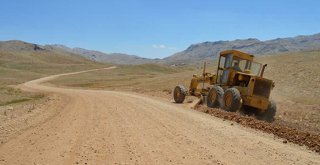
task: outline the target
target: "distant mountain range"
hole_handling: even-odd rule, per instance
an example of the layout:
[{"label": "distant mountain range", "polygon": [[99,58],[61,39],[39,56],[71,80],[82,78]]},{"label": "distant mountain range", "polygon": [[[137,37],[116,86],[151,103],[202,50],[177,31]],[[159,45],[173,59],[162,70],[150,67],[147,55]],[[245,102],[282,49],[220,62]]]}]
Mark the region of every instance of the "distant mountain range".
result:
[{"label": "distant mountain range", "polygon": [[258,55],[276,54],[284,52],[291,52],[309,50],[320,50],[320,32],[319,34],[300,36],[289,38],[281,38],[265,41],[261,41],[253,38],[230,41],[221,41],[197,43],[190,46],[185,50],[162,59],[149,59],[133,55],[129,55],[121,53],[109,53],[109,54],[93,50],[89,50],[81,48],[70,48],[66,46],[57,44],[51,45],[41,45],[23,42],[24,41],[0,41],[0,49],[8,51],[6,52],[15,51],[50,51],[64,53],[81,56],[90,60],[99,62],[119,64],[133,64],[156,63],[167,63],[171,64],[180,63],[187,63],[202,60],[211,59],[215,59],[220,51],[230,49],[234,49],[246,52],[251,54]]},{"label": "distant mountain range", "polygon": [[94,61],[107,63],[122,64],[137,64],[152,63],[156,61],[156,60],[149,59],[133,55],[129,55],[122,53],[111,53],[109,54],[98,51],[93,50],[89,50],[81,48],[70,48],[63,45],[60,45],[57,44],[53,45],[45,45],[44,48],[47,49],[58,49],[76,54],[77,54],[86,58]]},{"label": "distant mountain range", "polygon": [[11,40],[9,41],[0,41],[0,53],[12,53],[10,52],[19,53],[29,53],[27,54],[37,53],[41,52],[49,54],[69,55],[76,56],[88,59],[92,61],[100,62],[104,63],[123,64],[138,64],[151,63],[159,61],[160,60],[155,60],[139,57],[134,55],[130,55],[119,53],[111,53],[109,54],[97,51],[84,49],[82,48],[70,48],[66,46],[62,45],[54,44],[56,45],[42,45],[30,43],[22,41],[15,40]]},{"label": "distant mountain range", "polygon": [[276,54],[284,52],[291,52],[309,50],[313,50],[320,49],[320,33],[312,35],[300,36],[289,38],[279,38],[271,40],[265,41],[261,41],[257,39],[250,38],[248,39],[229,41],[204,42],[202,43],[194,44],[190,46],[185,50],[174,54],[170,56],[163,59],[164,61],[172,63],[181,62],[188,62],[198,60],[208,59],[212,59],[217,58],[218,52],[229,49],[234,49],[246,52],[255,55],[259,55]]}]

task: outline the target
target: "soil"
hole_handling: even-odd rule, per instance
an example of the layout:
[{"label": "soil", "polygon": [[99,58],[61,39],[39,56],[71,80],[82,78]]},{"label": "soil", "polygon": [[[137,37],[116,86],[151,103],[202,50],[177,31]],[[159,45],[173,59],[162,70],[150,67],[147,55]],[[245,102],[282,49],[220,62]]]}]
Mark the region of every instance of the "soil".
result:
[{"label": "soil", "polygon": [[[192,110],[182,105],[148,96],[130,92],[75,89],[55,87],[44,83],[60,76],[67,76],[71,74],[63,74],[43,78],[25,83],[19,87],[24,90],[39,91],[60,96],[61,100],[47,107],[46,111],[55,114],[51,117],[46,117],[43,122],[34,122],[32,127],[24,128],[17,134],[10,136],[7,141],[0,145],[0,164],[249,164],[320,164],[320,155],[306,148],[273,136],[253,129],[244,127],[240,124],[218,118],[213,118],[207,114]],[[239,123],[246,122],[239,119]]]},{"label": "soil", "polygon": [[260,130],[267,133],[273,134],[278,137],[285,139],[286,140],[283,140],[284,143],[291,142],[302,146],[303,145],[307,146],[310,149],[316,152],[320,153],[320,132],[316,133],[312,131],[302,130],[304,129],[298,129],[292,126],[288,126],[287,123],[281,122],[281,120],[273,123],[269,123],[264,121],[260,121],[252,117],[244,116],[241,115],[237,113],[227,112],[220,109],[209,108],[205,106],[201,105],[195,107],[196,110],[199,111],[207,113],[213,116],[221,118],[227,120],[234,121],[244,126]]}]

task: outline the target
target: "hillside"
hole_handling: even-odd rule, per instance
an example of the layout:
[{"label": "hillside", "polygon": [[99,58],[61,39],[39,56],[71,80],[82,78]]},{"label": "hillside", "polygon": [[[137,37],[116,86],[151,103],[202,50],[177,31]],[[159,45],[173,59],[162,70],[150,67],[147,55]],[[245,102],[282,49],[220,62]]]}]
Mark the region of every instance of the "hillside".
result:
[{"label": "hillside", "polygon": [[27,91],[17,88],[17,86],[27,81],[55,74],[62,73],[79,71],[97,68],[104,68],[111,65],[94,62],[77,55],[63,51],[53,50],[49,50],[40,45],[19,41],[1,41],[0,44],[0,143],[3,144],[7,137],[22,130],[32,127],[34,123],[40,123],[54,115],[53,111],[47,111],[54,103],[62,100],[63,99],[53,94],[37,91]]},{"label": "hillside", "polygon": [[320,33],[314,35],[291,37],[293,38],[281,38],[265,41],[261,41],[257,39],[252,39],[254,38],[240,40],[240,39],[232,41],[227,41],[205,42],[191,45],[185,50],[163,59],[164,61],[169,63],[186,62],[190,62],[198,60],[208,59],[208,58],[212,59],[216,58],[219,52],[228,49],[234,49],[250,53],[250,54],[259,55],[276,54],[284,52],[294,52],[308,50],[315,50],[320,49]]},{"label": "hillside", "polygon": [[18,102],[26,101],[38,98],[44,96],[41,94],[39,95],[26,92],[22,92],[9,86],[15,85],[34,79],[42,77],[53,74],[84,70],[95,68],[100,68],[108,66],[107,64],[103,64],[91,61],[77,55],[68,52],[52,50],[48,50],[43,47],[39,45],[20,41],[1,41],[0,44],[0,105],[7,105]]},{"label": "hillside", "polygon": [[[319,103],[320,95],[320,83],[320,67],[318,63],[320,59],[320,51],[302,51],[304,52],[285,53],[263,56],[259,56],[256,60],[262,63],[268,64],[264,77],[271,79],[275,81],[275,87],[272,93],[272,98],[277,102],[278,110],[276,116],[278,122],[282,122],[291,126],[315,131],[319,131],[320,125],[320,107]],[[202,64],[196,65],[186,65],[179,67],[170,67],[161,65],[149,64],[150,65],[119,66],[117,69],[74,75],[67,77],[62,77],[51,82],[60,86],[76,87],[125,91],[137,92],[152,96],[156,96],[161,98],[165,98],[168,102],[172,102],[172,97],[171,92],[174,86],[181,84],[188,88],[193,74],[202,74]],[[213,60],[207,67],[207,70],[215,73],[217,61]],[[191,102],[195,97],[188,97],[186,102]]]},{"label": "hillside", "polygon": [[13,84],[20,83],[24,81],[30,79],[24,79],[20,76],[30,76],[33,78],[37,78],[42,76],[47,75],[66,72],[79,70],[102,66],[104,64],[97,63],[86,59],[75,54],[62,51],[52,50],[45,49],[44,47],[39,45],[20,41],[5,41],[0,43],[0,66],[2,73],[10,77],[7,77],[2,75],[0,80],[4,80],[4,78],[10,79]]},{"label": "hillside", "polygon": [[155,62],[155,60],[144,58],[137,56],[133,55],[129,55],[122,53],[109,53],[109,54],[98,51],[93,50],[89,50],[81,48],[70,48],[63,45],[46,45],[45,48],[50,49],[58,49],[76,54],[84,57],[91,60],[105,63],[124,64],[141,64]]}]

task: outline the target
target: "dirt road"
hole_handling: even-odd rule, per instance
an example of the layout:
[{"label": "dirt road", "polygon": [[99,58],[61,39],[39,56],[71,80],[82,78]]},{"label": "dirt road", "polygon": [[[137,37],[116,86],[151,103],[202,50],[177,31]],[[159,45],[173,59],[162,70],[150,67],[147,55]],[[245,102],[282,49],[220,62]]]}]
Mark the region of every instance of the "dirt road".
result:
[{"label": "dirt road", "polygon": [[258,132],[218,118],[213,118],[209,115],[185,108],[176,104],[159,100],[141,95],[121,92],[58,88],[44,83],[50,80],[67,74],[63,74],[39,79],[25,83],[22,88],[29,90],[37,90],[55,93],[61,95],[68,103],[60,109],[55,117],[49,119],[45,122],[27,130],[0,146],[0,164],[320,164],[320,156],[302,147],[291,144],[283,144],[281,139],[276,139],[271,135]]}]

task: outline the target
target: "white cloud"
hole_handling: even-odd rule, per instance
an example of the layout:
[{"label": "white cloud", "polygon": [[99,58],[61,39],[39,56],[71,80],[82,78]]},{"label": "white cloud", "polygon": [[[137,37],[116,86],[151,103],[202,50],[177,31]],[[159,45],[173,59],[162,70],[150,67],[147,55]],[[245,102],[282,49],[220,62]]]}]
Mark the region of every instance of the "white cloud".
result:
[{"label": "white cloud", "polygon": [[160,45],[154,44],[153,43],[152,47],[158,49],[163,49],[168,48],[163,44],[158,44]]},{"label": "white cloud", "polygon": [[176,50],[178,49],[174,47],[170,47],[163,44],[153,44],[152,47],[156,49],[167,49],[172,50]]}]

